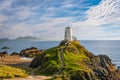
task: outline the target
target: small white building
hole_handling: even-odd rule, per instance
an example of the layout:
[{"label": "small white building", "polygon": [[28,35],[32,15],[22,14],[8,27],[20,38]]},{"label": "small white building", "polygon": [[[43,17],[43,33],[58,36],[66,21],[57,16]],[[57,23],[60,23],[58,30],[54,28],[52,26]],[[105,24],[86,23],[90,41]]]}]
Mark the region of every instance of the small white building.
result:
[{"label": "small white building", "polygon": [[65,30],[65,41],[72,41],[72,28],[70,27],[66,27]]}]

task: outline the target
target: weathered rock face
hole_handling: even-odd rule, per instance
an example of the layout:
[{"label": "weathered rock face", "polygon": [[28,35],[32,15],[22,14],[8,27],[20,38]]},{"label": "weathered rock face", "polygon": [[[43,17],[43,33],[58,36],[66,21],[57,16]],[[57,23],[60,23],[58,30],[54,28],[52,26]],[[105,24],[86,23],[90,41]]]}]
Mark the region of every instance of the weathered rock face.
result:
[{"label": "weathered rock face", "polygon": [[75,71],[72,73],[71,74],[70,80],[120,80],[120,70],[115,68],[114,63],[113,65],[109,57],[105,55],[97,55],[99,56],[94,56],[94,58],[90,58],[90,59],[85,61],[85,62],[87,66],[87,68],[88,66],[90,70],[91,68],[91,72],[89,73],[90,72],[80,71]]},{"label": "weathered rock face", "polygon": [[[73,41],[71,42],[65,43],[67,42],[61,42],[59,46],[45,51],[40,55],[38,57],[34,58],[29,67],[36,68],[40,66],[39,70],[37,71],[43,74],[46,74],[59,75],[59,79],[60,78],[63,80],[120,80],[120,70],[115,68],[114,64],[112,64],[111,60],[108,56],[104,55],[94,55],[83,47],[83,46],[78,43],[78,41],[74,42]],[[53,78],[57,80],[58,77],[55,77]],[[64,64],[64,66],[60,66]],[[56,73],[61,72],[58,74]],[[59,70],[62,69],[61,71]],[[61,57],[62,55],[62,59]]]},{"label": "weathered rock face", "polygon": [[34,57],[39,55],[44,51],[42,50],[38,50],[37,48],[33,47],[29,48],[26,48],[28,49],[22,50],[19,54],[20,56],[27,57]]},{"label": "weathered rock face", "polygon": [[90,61],[91,65],[87,65],[93,70],[94,77],[95,75],[97,79],[104,80],[119,80],[120,78],[115,76],[116,75],[120,74],[115,71],[117,70],[114,65],[115,64],[112,64],[111,60],[108,56],[104,55],[97,55],[99,56],[95,56],[92,60],[91,58]]}]

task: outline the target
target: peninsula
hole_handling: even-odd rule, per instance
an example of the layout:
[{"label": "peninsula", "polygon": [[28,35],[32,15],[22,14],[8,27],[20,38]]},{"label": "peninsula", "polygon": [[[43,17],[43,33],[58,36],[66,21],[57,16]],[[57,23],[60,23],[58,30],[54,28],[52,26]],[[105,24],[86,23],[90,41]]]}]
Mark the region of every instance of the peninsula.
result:
[{"label": "peninsula", "polygon": [[29,67],[36,68],[35,74],[36,73],[38,76],[39,74],[52,76],[52,79],[56,80],[60,79],[58,80],[119,80],[120,78],[120,72],[119,67],[117,70],[115,66],[111,61],[111,60],[108,56],[104,55],[95,55],[90,52],[83,46],[80,43],[77,39],[72,36],[72,28],[68,27],[65,30],[65,39],[61,41],[61,43],[57,46],[44,51],[43,53],[38,56],[34,58]]}]

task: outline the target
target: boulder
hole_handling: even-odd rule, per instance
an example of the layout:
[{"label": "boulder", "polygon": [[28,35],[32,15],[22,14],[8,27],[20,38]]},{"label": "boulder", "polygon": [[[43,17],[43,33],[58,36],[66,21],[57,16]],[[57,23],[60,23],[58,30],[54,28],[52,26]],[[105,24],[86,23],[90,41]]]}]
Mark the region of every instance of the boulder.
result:
[{"label": "boulder", "polygon": [[34,47],[30,47],[32,48],[28,48],[24,50],[21,50],[19,54],[19,55],[23,57],[34,57],[39,55],[45,50],[40,50]]},{"label": "boulder", "polygon": [[9,55],[11,56],[16,56],[20,54],[16,52],[15,52],[14,52]]},{"label": "boulder", "polygon": [[5,57],[9,55],[6,51],[4,52],[0,52],[0,57],[2,57],[0,58]]},{"label": "boulder", "polygon": [[9,49],[9,47],[5,46],[5,47],[0,48],[2,49]]}]

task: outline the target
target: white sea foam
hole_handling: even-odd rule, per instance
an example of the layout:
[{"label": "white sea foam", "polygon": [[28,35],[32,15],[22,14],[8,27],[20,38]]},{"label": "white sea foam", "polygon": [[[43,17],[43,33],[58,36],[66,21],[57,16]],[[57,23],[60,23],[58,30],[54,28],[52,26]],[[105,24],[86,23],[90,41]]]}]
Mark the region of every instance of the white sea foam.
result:
[{"label": "white sea foam", "polygon": [[26,60],[33,60],[33,58],[22,57],[22,58],[19,59]]}]

